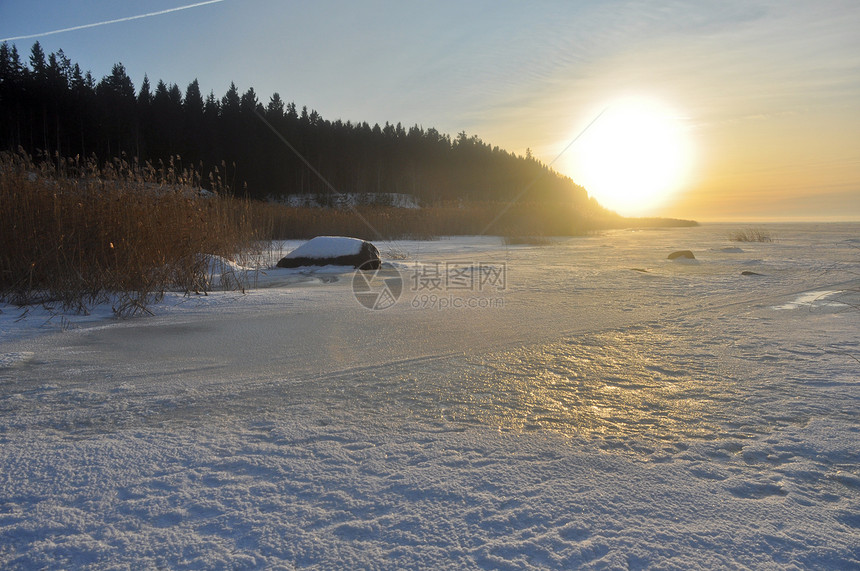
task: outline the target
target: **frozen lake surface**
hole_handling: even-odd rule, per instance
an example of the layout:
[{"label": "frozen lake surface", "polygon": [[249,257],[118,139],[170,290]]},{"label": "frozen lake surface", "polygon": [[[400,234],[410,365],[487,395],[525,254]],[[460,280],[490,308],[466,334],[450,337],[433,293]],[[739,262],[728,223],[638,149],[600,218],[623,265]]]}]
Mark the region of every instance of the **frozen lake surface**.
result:
[{"label": "frozen lake surface", "polygon": [[[82,317],[0,305],[0,567],[16,569],[77,567],[478,569],[613,568],[859,568],[860,559],[860,224],[769,225],[773,243],[736,243],[727,237],[739,225],[605,233],[538,246],[507,246],[493,236],[376,244],[388,262],[382,273],[357,279],[352,269],[270,270],[248,277],[251,289],[198,296],[168,295],[149,317],[121,321],[109,317],[109,306]],[[693,250],[696,260],[667,260],[672,250]],[[300,244],[287,243],[272,258]]]}]

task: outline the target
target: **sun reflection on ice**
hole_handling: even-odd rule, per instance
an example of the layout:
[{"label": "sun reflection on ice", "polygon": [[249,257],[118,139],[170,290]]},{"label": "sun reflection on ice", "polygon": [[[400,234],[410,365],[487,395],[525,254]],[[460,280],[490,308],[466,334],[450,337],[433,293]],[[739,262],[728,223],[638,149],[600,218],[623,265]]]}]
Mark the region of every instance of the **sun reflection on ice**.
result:
[{"label": "sun reflection on ice", "polygon": [[661,331],[638,327],[622,332],[612,332],[568,339],[554,343],[520,348],[459,363],[458,372],[436,387],[435,404],[437,417],[452,422],[497,426],[504,430],[549,430],[569,434],[599,434],[611,437],[646,436],[668,440],[689,437],[707,438],[719,433],[722,418],[719,395],[733,389],[720,384],[719,378],[699,359],[677,359],[678,342],[666,338]]}]

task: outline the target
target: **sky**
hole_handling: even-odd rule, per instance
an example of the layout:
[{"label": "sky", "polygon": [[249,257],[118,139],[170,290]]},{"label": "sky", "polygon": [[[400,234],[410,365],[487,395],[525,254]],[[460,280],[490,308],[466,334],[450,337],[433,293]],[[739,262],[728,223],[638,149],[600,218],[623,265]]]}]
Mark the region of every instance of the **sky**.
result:
[{"label": "sky", "polygon": [[855,1],[731,0],[718,2],[648,1],[381,1],[190,0],[112,1],[0,0],[0,39],[14,43],[25,58],[36,40],[48,53],[60,50],[99,80],[121,61],[138,88],[144,76],[185,87],[194,79],[220,99],[233,81],[242,93],[252,86],[264,105],[274,92],[331,120],[418,125],[454,135],[462,131],[517,154],[531,153],[577,182],[590,181],[588,153],[599,134],[627,142],[614,147],[639,156],[617,155],[614,170],[642,179],[640,169],[673,154],[657,128],[634,134],[607,131],[613,110],[629,101],[644,102],[660,117],[684,152],[669,184],[674,188],[636,214],[715,220],[860,220],[860,33],[860,3]]}]

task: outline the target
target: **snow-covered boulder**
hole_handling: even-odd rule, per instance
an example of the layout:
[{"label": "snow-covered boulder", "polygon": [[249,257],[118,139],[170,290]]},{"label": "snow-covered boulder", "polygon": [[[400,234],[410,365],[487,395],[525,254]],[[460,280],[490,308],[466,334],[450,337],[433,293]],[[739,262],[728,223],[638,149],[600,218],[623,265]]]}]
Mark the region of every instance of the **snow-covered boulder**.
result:
[{"label": "snow-covered boulder", "polygon": [[696,258],[695,257],[692,251],[688,250],[683,250],[679,251],[675,251],[668,255],[668,259],[672,260],[679,259],[688,259],[692,260]]},{"label": "snow-covered boulder", "polygon": [[277,263],[277,267],[284,268],[293,268],[305,266],[323,266],[327,265],[350,266],[363,269],[379,269],[381,262],[378,249],[371,243],[357,238],[329,236],[322,236],[311,239],[288,254]]}]

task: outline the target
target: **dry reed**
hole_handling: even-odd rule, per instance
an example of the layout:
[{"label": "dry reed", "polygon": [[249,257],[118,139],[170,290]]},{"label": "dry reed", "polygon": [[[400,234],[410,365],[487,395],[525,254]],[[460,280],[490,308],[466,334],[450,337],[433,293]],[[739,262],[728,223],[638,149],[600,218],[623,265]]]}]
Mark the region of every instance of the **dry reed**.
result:
[{"label": "dry reed", "polygon": [[250,248],[261,235],[252,218],[250,202],[199,191],[200,176],[192,170],[179,168],[177,160],[156,166],[117,159],[101,166],[94,159],[85,161],[54,159],[37,163],[22,152],[0,154],[0,299],[16,304],[59,303],[66,310],[85,311],[94,304],[112,300],[116,314],[125,316],[147,311],[147,305],[171,289],[198,291],[207,287],[205,253],[230,258]]}]

